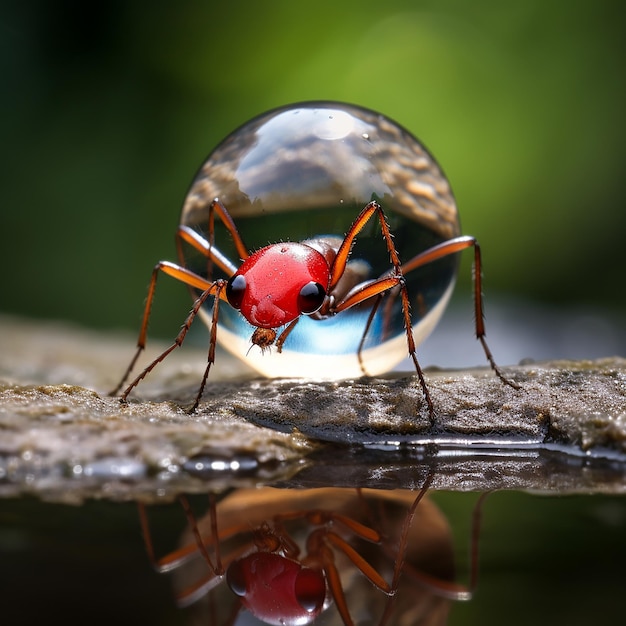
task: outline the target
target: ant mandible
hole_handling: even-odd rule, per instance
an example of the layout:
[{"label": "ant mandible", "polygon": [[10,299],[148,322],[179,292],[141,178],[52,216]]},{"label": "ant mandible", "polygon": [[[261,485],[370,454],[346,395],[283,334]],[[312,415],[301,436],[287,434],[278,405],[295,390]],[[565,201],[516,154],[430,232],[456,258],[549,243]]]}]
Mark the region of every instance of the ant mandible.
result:
[{"label": "ant mandible", "polygon": [[[317,159],[314,167],[307,163],[298,173],[308,191],[315,183],[321,203],[329,188],[341,196],[374,186],[387,189],[392,186],[381,162],[389,162],[392,148],[403,169],[393,174],[395,186],[402,186],[403,202],[409,195],[413,204],[411,217],[422,231],[438,230],[436,242],[402,263],[381,200],[367,200],[343,237],[316,234],[300,240],[269,244],[250,254],[228,206],[257,195],[277,199],[274,181],[244,189],[244,181],[236,181],[236,193],[224,183],[225,192],[193,207],[205,222],[206,236],[182,221],[175,233],[180,263],[161,261],[153,269],[135,354],[113,395],[122,390],[146,344],[147,331],[158,275],[165,273],[200,293],[173,344],[157,357],[125,388],[120,398],[124,402],[139,382],[184,341],[192,323],[207,301],[212,302],[208,361],[191,412],[198,407],[215,357],[221,303],[228,303],[254,328],[249,344],[266,353],[273,345],[280,354],[297,324],[305,317],[320,323],[364,306],[370,307],[356,350],[361,373],[367,373],[362,357],[363,348],[380,307],[387,323],[389,306],[399,297],[405,345],[421,386],[431,424],[435,422],[435,407],[415,351],[418,337],[414,332],[407,278],[418,269],[472,247],[474,251],[474,291],[475,332],[491,368],[504,383],[516,389],[520,387],[500,371],[485,340],[482,295],[482,264],[479,244],[472,236],[443,237],[442,221],[458,234],[453,201],[441,208],[441,196],[451,196],[442,172],[420,143],[400,127],[371,111],[338,103],[303,103],[271,112],[236,131],[223,143],[227,169],[241,169],[242,158],[238,161],[232,156],[245,140],[253,146],[263,145],[265,135],[259,130],[271,125],[276,133],[277,121],[285,126],[278,141],[272,136],[271,149],[276,152],[279,166],[294,168],[294,145],[310,159]],[[376,221],[392,266],[373,277],[366,276],[353,257],[354,246],[371,223]],[[238,268],[214,244],[217,223],[226,228],[241,264]],[[342,153],[339,161],[347,166],[358,151],[359,172],[341,189],[339,181],[344,175],[332,161],[337,150]],[[187,245],[206,260],[206,277],[188,266],[182,248]],[[201,196],[216,188],[205,165],[187,199],[202,190]],[[409,175],[417,177],[417,185],[406,179],[406,161],[413,159]],[[294,139],[293,134],[305,123],[304,136]],[[223,273],[225,278],[212,279],[214,268]],[[424,298],[419,293],[415,302],[420,309]],[[373,170],[362,173],[366,161]],[[344,154],[348,140],[351,153]],[[318,171],[323,167],[327,170],[323,177]],[[215,171],[225,170],[223,162]],[[425,333],[435,324],[430,321]],[[379,307],[386,297],[387,306]]]}]

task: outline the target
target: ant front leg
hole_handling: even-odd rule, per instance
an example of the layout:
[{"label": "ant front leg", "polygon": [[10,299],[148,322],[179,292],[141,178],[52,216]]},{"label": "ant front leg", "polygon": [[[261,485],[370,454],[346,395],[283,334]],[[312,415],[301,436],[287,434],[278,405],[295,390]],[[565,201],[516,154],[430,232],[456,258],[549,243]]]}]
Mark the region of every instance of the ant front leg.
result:
[{"label": "ant front leg", "polygon": [[[207,563],[217,577],[223,575],[223,569],[219,552],[219,545],[212,539],[211,543],[215,543],[216,561],[215,566],[208,554],[206,546],[200,537],[195,518],[186,497],[181,495],[179,500],[186,515],[196,542],[178,549],[161,558],[157,558],[153,543],[146,507],[142,502],[138,502],[138,509],[143,539],[147,554],[155,570],[162,574],[176,569],[182,565],[191,558],[200,550]],[[217,535],[214,497],[210,501],[211,526],[212,532],[215,528],[215,537]]]},{"label": "ant front leg", "polygon": [[210,368],[215,358],[215,349],[219,304],[220,299],[226,300],[225,289],[226,281],[220,280],[211,283],[184,267],[165,261],[161,261],[154,267],[149,287],[140,331],[137,343],[137,350],[118,385],[109,395],[116,395],[126,382],[140,355],[146,347],[147,331],[158,277],[161,271],[193,288],[202,290],[173,344],[152,361],[126,388],[119,399],[124,403],[131,391],[161,362],[176,348],[182,344],[192,323],[203,304],[212,294],[215,298],[212,322],[208,361],[199,391],[190,412],[196,409],[205,386]]},{"label": "ant front leg", "polygon": [[[352,290],[334,307],[333,312],[338,313],[376,296],[377,298],[374,308],[378,308],[380,298],[383,294],[396,287],[400,288],[402,307],[407,343],[408,353],[413,362],[428,409],[429,418],[432,426],[435,421],[434,405],[421,368],[416,355],[416,347],[412,327],[409,298],[407,288],[403,276],[403,269],[382,208],[376,201],[369,202],[353,223],[337,252],[331,268],[330,293],[334,289],[344,273],[352,247],[357,236],[372,216],[377,215],[380,222],[381,228],[393,266],[392,273],[381,278],[363,283]],[[364,333],[365,335],[373,318],[374,310],[367,323]]]},{"label": "ant front leg", "polygon": [[[414,559],[416,546],[412,542],[419,543],[420,525],[412,529],[414,522],[422,522],[422,527],[427,519],[432,519],[433,511],[439,511],[432,502],[423,502],[430,506],[422,519],[416,519],[417,510],[431,484],[435,474],[431,467],[425,483],[408,509],[402,524],[396,553],[392,587],[392,594],[390,594],[378,626],[386,626],[390,624],[396,601],[400,599],[400,590],[404,599],[406,591],[413,590],[418,586],[424,589],[427,594],[436,596],[446,601],[468,601],[472,599],[478,584],[479,572],[479,545],[482,517],[482,511],[486,498],[491,492],[484,493],[479,496],[473,508],[471,521],[468,582],[466,584],[454,581],[454,566],[451,571],[453,578],[440,578],[441,573],[428,573],[419,569],[416,563],[405,560],[408,553],[412,552]],[[435,534],[421,539],[430,543],[437,540]],[[449,529],[444,531],[452,549],[452,536]],[[432,527],[446,529],[445,524],[439,523]],[[442,562],[446,561],[444,554],[439,554]],[[403,585],[399,585],[403,577]],[[394,554],[389,551],[390,557]]]},{"label": "ant front leg", "polygon": [[[182,608],[190,605],[198,600],[220,584],[224,579],[226,569],[221,554],[217,523],[217,513],[215,496],[211,494],[209,498],[210,536],[205,539],[201,536],[196,518],[186,497],[181,495],[179,501],[186,515],[193,541],[161,557],[157,557],[154,547],[146,507],[143,503],[138,503],[138,508],[142,533],[147,554],[152,565],[157,572],[162,573],[174,572],[200,555],[202,559],[210,571],[200,579],[189,584],[182,585],[176,593],[177,604]],[[233,555],[227,555],[225,563],[234,558]],[[213,558],[209,555],[209,548],[212,548]]]},{"label": "ant front leg", "polygon": [[393,578],[391,583],[389,597],[379,623],[379,626],[385,626],[390,618],[393,610],[396,592],[399,586],[400,577],[405,566],[405,561],[411,527],[419,504],[425,496],[432,483],[434,476],[434,471],[430,468],[424,484],[418,493],[406,514],[403,521],[394,562]]}]

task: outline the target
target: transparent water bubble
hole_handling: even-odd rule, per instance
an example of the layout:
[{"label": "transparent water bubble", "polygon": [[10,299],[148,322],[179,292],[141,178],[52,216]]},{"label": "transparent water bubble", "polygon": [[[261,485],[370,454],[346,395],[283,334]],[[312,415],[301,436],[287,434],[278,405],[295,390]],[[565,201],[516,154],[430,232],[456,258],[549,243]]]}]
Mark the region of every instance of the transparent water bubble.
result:
[{"label": "transparent water bubble", "polygon": [[[199,170],[187,194],[180,221],[207,237],[209,204],[218,197],[232,217],[250,253],[271,243],[332,236],[342,239],[359,213],[371,199],[379,202],[385,212],[401,260],[403,264],[425,249],[460,234],[458,214],[450,187],[438,164],[414,136],[381,114],[352,105],[330,102],[314,102],[291,105],[267,112],[241,126],[216,147]],[[390,370],[408,355],[399,293],[395,290],[386,295],[365,338],[362,354],[364,372],[356,354],[374,298],[324,321],[303,316],[288,337],[280,355],[274,348],[263,352],[249,341],[254,329],[239,312],[222,303],[217,337],[220,344],[266,376],[337,378],[379,374]],[[440,318],[453,288],[458,262],[455,254],[409,272],[406,277],[416,344],[425,338]],[[364,278],[378,278],[392,267],[377,217],[373,217],[357,238],[350,259],[349,268]],[[214,245],[236,265],[240,263],[230,235],[221,222],[216,220]],[[207,260],[185,248],[184,263],[200,275],[207,276]],[[201,313],[210,324],[211,305]],[[217,269],[213,269],[213,278],[223,277]]]}]

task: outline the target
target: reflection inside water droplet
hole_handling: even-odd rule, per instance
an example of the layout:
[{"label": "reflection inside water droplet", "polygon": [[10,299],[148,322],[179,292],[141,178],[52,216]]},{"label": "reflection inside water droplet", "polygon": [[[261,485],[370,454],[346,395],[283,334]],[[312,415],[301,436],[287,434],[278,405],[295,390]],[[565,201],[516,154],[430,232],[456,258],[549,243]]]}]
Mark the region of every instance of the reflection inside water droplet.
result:
[{"label": "reflection inside water droplet", "polygon": [[[341,240],[358,214],[373,198],[383,206],[401,261],[406,262],[421,251],[461,233],[455,202],[446,177],[425,148],[406,130],[378,113],[346,104],[319,102],[288,106],[263,114],[236,130],[211,153],[190,188],[182,211],[181,222],[208,237],[208,206],[217,196],[233,218],[241,236],[250,253],[276,241],[303,241],[316,237],[337,237]],[[268,376],[353,377],[364,373],[357,356],[374,298],[328,319],[319,320],[303,316],[289,335],[280,355],[274,350],[249,349],[253,329],[237,311],[226,305],[221,307],[218,340],[228,350]],[[416,342],[428,335],[442,314],[453,287],[458,258],[452,255],[406,274]],[[407,355],[400,295],[394,289],[386,295],[365,338],[362,355],[366,373],[373,375],[390,370]],[[363,227],[353,248],[348,273],[354,271],[359,281],[378,278],[391,269],[379,222],[374,217]],[[215,220],[215,246],[237,266],[239,257],[223,224]],[[185,264],[198,274],[207,275],[207,260],[186,250]],[[219,269],[214,268],[213,277],[220,277]],[[209,320],[209,308],[203,315]]]}]

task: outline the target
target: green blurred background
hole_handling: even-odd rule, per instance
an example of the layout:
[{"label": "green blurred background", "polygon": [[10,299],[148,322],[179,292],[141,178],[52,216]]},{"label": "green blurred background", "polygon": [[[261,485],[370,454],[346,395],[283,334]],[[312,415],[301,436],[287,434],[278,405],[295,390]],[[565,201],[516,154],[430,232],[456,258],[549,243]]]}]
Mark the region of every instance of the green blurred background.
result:
[{"label": "green blurred background", "polygon": [[[199,165],[214,146],[241,123],[274,106],[309,99],[338,99],[379,110],[412,131],[434,154],[450,178],[461,212],[464,232],[478,237],[483,246],[487,299],[507,298],[555,308],[556,319],[579,307],[621,320],[626,310],[624,234],[626,224],[624,164],[626,71],[623,3],[609,0],[560,2],[540,0],[517,2],[449,0],[317,1],[142,2],[12,1],[0,8],[0,37],[3,96],[0,100],[2,279],[0,311],[38,317],[72,320],[91,327],[137,331],[151,268],[158,259],[175,259],[174,234],[183,197]],[[617,589],[623,584],[623,533],[626,511],[623,499],[532,500],[523,494],[504,494],[486,519],[491,542],[485,541],[483,584],[478,601],[456,610],[456,623],[497,623],[504,612],[508,623],[550,623],[567,613],[567,623],[587,624],[600,611],[607,620],[623,613]],[[184,287],[162,279],[151,331],[172,338],[191,303]],[[458,291],[468,291],[469,258]],[[140,553],[141,544],[133,526],[132,545]],[[455,528],[466,516],[456,514],[452,522]],[[610,520],[595,512],[611,508]],[[141,567],[154,578],[141,553]]]},{"label": "green blurred background", "polygon": [[[308,99],[338,99],[379,110],[411,130],[435,154],[451,181],[460,208],[464,232],[478,237],[484,249],[487,298],[498,294],[560,306],[591,306],[622,314],[626,308],[626,292],[623,288],[625,211],[623,165],[625,92],[623,3],[606,0],[595,2],[410,0],[299,3],[283,0],[272,2],[111,2],[41,1],[3,3],[0,20],[3,96],[0,102],[0,125],[3,149],[0,226],[3,275],[1,310],[32,316],[67,319],[95,327],[137,329],[151,268],[158,259],[175,259],[173,236],[184,195],[198,167],[216,143],[244,121],[273,106]],[[163,280],[152,328],[156,335],[171,337],[190,305],[184,288]],[[458,288],[469,289],[467,274]]]}]

